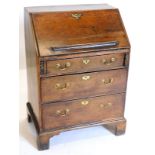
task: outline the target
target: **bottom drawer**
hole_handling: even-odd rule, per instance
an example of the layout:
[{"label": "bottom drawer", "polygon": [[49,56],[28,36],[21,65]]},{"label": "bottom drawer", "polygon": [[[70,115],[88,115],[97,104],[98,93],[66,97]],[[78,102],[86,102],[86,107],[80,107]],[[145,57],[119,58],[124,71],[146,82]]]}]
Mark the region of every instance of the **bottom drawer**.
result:
[{"label": "bottom drawer", "polygon": [[107,120],[111,120],[110,119],[122,117],[124,113],[124,109],[125,95],[124,93],[120,94],[112,95],[96,97],[92,98],[75,100],[63,102],[59,102],[48,104],[46,104],[42,105],[43,129],[53,129],[64,128],[68,126],[80,125],[81,124],[90,123]]}]

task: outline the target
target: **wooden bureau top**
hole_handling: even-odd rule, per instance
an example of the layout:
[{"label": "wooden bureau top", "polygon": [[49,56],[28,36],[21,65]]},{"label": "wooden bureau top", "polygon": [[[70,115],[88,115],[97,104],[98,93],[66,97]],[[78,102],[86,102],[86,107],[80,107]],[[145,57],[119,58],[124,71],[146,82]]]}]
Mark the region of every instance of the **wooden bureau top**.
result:
[{"label": "wooden bureau top", "polygon": [[85,5],[67,6],[35,7],[25,8],[25,12],[29,13],[32,23],[32,27],[36,40],[38,52],[40,56],[48,56],[57,55],[78,53],[85,52],[93,52],[101,50],[108,50],[126,48],[130,48],[130,45],[118,10],[108,5],[99,4],[101,5]]},{"label": "wooden bureau top", "polygon": [[65,5],[49,6],[41,6],[29,7],[25,7],[25,9],[29,12],[33,13],[42,12],[49,12],[64,11],[73,11],[77,10],[75,11],[80,10],[100,10],[107,9],[111,9],[115,8],[113,7],[108,4],[84,4],[80,5]]}]

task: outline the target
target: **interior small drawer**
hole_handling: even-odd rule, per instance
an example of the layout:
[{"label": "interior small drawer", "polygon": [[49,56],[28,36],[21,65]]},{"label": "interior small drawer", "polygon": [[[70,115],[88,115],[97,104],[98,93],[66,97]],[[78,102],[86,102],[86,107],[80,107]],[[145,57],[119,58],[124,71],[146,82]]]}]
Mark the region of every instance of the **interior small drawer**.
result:
[{"label": "interior small drawer", "polygon": [[119,53],[117,54],[109,54],[97,56],[88,56],[77,58],[68,59],[60,60],[55,60],[47,61],[47,74],[53,75],[57,75],[73,73],[88,72],[92,71],[105,70],[122,67],[124,64],[124,60],[125,54],[123,53]]},{"label": "interior small drawer", "polygon": [[127,69],[116,69],[118,70],[113,70],[97,72],[78,74],[70,75],[66,75],[54,77],[42,78],[41,81],[41,95],[42,103],[66,100],[74,99],[78,98],[83,97],[95,96],[100,94],[104,94],[124,92],[126,90],[127,74]]},{"label": "interior small drawer", "polygon": [[43,111],[42,115],[43,119],[43,128],[46,129],[62,128],[67,126],[71,126],[89,123],[93,122],[97,122],[101,121],[108,120],[115,118],[123,117],[124,110],[124,106],[125,94],[123,93],[121,94],[113,95],[103,96],[92,98],[88,98],[64,102],[53,103],[49,104],[43,105],[42,111]]}]

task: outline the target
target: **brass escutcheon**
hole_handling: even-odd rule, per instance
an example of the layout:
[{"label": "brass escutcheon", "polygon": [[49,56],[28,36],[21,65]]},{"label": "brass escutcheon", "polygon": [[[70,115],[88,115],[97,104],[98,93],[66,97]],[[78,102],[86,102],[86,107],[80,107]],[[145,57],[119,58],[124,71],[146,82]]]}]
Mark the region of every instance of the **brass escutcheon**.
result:
[{"label": "brass escutcheon", "polygon": [[72,14],[72,17],[78,20],[79,19],[81,18],[82,14],[80,13],[74,13],[76,14]]},{"label": "brass escutcheon", "polygon": [[89,101],[85,100],[80,102],[82,103],[80,104],[84,105],[88,105],[89,103]]},{"label": "brass escutcheon", "polygon": [[87,65],[90,61],[89,59],[83,59],[83,63]]},{"label": "brass escutcheon", "polygon": [[81,78],[84,80],[89,80],[90,78],[90,76],[86,76],[86,75]]}]

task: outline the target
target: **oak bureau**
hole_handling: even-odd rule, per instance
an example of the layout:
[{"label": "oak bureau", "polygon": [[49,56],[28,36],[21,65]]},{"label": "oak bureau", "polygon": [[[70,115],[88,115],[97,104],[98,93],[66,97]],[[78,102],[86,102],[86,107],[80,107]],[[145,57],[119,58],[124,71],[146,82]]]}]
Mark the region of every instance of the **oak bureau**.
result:
[{"label": "oak bureau", "polygon": [[128,72],[130,49],[130,44],[118,9],[105,4],[96,5],[84,5],[62,6],[32,7],[25,8],[25,41],[27,65],[28,91],[28,100],[27,104],[28,118],[29,122],[33,121],[37,132],[37,142],[39,150],[49,149],[49,139],[53,136],[65,131],[86,127],[101,125],[111,131],[116,135],[120,135],[125,132],[126,122],[124,116],[124,112],[126,91]]}]

